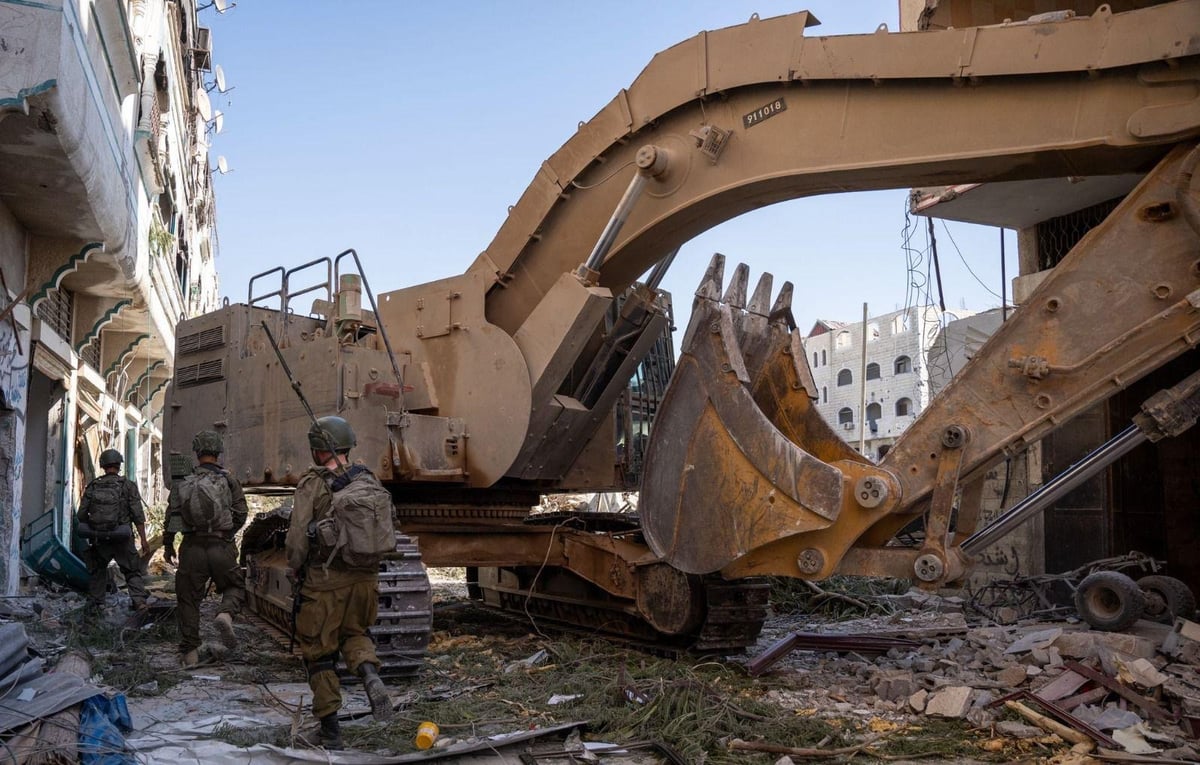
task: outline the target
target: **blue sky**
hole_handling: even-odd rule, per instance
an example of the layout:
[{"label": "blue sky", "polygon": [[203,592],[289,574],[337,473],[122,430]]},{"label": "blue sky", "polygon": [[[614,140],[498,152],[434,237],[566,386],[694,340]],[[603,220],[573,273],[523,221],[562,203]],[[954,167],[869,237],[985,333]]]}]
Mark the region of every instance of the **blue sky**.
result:
[{"label": "blue sky", "polygon": [[[219,245],[217,265],[223,295],[244,302],[249,276],[277,265],[290,266],[352,247],[359,252],[376,293],[461,273],[486,246],[542,162],[641,71],[655,53],[701,31],[804,9],[789,3],[698,0],[656,2],[415,2],[384,0],[305,2],[243,0],[223,16],[203,10],[200,22],[213,28],[214,62],[223,66],[231,92],[210,95],[224,116],[224,132],[213,139],[212,155],[225,155],[232,172],[216,176]],[[713,251],[750,264],[752,277],[765,270],[796,283],[794,313],[805,331],[817,317],[856,321],[866,301],[873,316],[903,307],[911,291],[903,240],[906,189],[819,197],[783,203],[722,224],[686,244],[663,285],[676,295],[679,328],[686,324],[689,299]],[[994,228],[936,223],[946,305],[980,310],[1000,305],[1000,233]],[[823,2],[807,6],[823,23],[808,34],[866,34],[882,23],[898,29],[896,1]],[[1008,278],[1016,273],[1015,237],[1008,232]],[[924,218],[914,218],[916,250],[925,250]]]}]

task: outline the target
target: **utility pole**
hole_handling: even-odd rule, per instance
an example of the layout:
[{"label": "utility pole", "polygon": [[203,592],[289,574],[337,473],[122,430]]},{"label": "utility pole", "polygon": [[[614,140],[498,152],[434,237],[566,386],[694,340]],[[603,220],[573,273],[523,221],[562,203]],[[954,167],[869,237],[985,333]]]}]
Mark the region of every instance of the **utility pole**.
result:
[{"label": "utility pole", "polygon": [[866,428],[867,424],[865,415],[866,407],[866,377],[868,330],[868,304],[864,301],[863,306],[862,333],[862,346],[860,372],[860,399],[859,420],[860,428],[859,453],[865,455]]}]

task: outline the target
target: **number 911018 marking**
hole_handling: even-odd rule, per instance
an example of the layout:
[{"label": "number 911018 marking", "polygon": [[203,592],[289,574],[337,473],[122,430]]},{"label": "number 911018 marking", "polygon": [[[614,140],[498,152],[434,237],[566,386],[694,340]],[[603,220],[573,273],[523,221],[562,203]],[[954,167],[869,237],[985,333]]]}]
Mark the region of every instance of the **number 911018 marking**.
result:
[{"label": "number 911018 marking", "polygon": [[779,113],[786,110],[786,104],[783,98],[779,98],[743,116],[743,124],[744,128],[750,128]]}]

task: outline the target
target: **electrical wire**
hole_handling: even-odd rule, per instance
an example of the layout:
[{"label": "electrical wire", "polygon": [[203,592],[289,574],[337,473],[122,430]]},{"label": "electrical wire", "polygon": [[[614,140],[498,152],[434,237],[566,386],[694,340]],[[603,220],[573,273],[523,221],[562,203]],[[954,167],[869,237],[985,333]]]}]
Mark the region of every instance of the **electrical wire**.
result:
[{"label": "electrical wire", "polygon": [[944,231],[952,244],[959,258],[973,278],[990,294],[998,299],[1003,300],[1002,296],[998,294],[985,283],[971,268],[954,239],[946,222],[942,221]]}]

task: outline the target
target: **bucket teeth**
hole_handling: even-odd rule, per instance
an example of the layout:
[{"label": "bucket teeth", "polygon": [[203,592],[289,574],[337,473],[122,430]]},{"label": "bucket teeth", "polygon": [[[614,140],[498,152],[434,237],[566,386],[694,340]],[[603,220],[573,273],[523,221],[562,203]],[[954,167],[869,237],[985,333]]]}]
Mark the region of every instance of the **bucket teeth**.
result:
[{"label": "bucket teeth", "polygon": [[782,287],[771,310],[770,319],[773,322],[785,322],[790,331],[796,329],[796,323],[791,309],[793,293],[793,286],[791,282],[787,280]]},{"label": "bucket teeth", "polygon": [[815,387],[792,312],[793,286],[789,281],[772,297],[773,276],[763,272],[747,302],[749,267],[739,263],[728,286],[723,283],[725,257],[715,253],[700,284],[675,371],[654,423],[642,481],[642,526],[654,552],[688,573],[710,573],[783,539],[829,527],[841,506],[842,474],[834,462],[863,460],[824,420],[813,404]]},{"label": "bucket teeth", "polygon": [[[773,280],[772,274],[768,272],[764,272],[759,279],[753,294],[747,307],[748,311],[753,314],[767,316],[767,307],[770,303]],[[790,289],[790,283],[786,283],[785,289]]]},{"label": "bucket teeth", "polygon": [[749,266],[740,262],[735,268],[733,276],[723,299],[724,304],[740,311],[745,309],[749,274]]},{"label": "bucket teeth", "polygon": [[714,253],[709,265],[695,294],[697,299],[719,300],[724,279],[724,273],[725,257],[719,253]]}]

